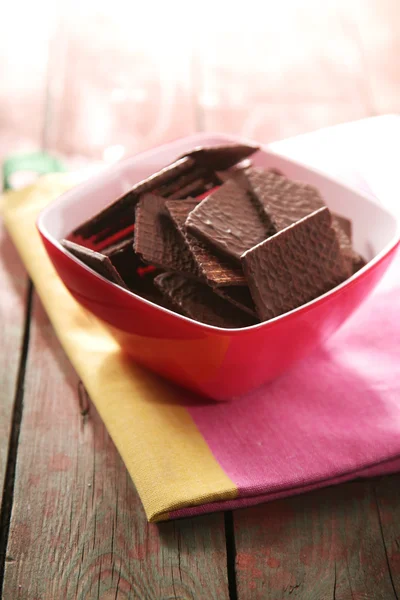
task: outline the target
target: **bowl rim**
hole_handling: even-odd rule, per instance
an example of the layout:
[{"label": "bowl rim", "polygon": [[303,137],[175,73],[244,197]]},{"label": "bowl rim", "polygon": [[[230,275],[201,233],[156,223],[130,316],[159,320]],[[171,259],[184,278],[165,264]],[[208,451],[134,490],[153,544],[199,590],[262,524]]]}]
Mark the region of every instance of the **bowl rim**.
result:
[{"label": "bowl rim", "polygon": [[[364,276],[379,264],[400,246],[400,219],[389,209],[381,205],[376,197],[345,183],[339,178],[328,175],[320,170],[281,154],[273,150],[266,144],[262,144],[244,137],[215,132],[201,132],[189,136],[181,137],[124,159],[101,169],[96,173],[60,195],[48,204],[39,214],[36,221],[36,226],[41,236],[51,245],[93,276],[116,288],[122,293],[139,300],[153,309],[159,310],[200,329],[230,336],[263,328],[275,326],[283,320],[290,320],[300,313],[304,314],[319,304],[325,304],[333,299],[342,289],[354,285],[356,281]],[[338,184],[348,191],[359,196],[365,201],[378,207],[393,219],[396,224],[396,231],[393,237],[377,255],[358,271],[343,282],[314,299],[298,307],[271,319],[250,326],[238,328],[223,328],[200,322],[158,305],[127,289],[122,287],[99,274],[80,261],[66,250],[61,244],[49,231],[44,224],[47,216],[62,204],[68,204],[69,197],[77,193],[78,188],[83,194],[85,188],[91,186],[95,180],[107,179],[112,174],[128,165],[132,166],[136,160],[144,161],[156,152],[172,148],[180,143],[198,142],[198,145],[207,141],[210,146],[216,145],[220,142],[233,142],[247,144],[258,144],[261,151],[276,157],[293,165],[297,165],[333,183]],[[211,138],[215,143],[210,142]]]}]

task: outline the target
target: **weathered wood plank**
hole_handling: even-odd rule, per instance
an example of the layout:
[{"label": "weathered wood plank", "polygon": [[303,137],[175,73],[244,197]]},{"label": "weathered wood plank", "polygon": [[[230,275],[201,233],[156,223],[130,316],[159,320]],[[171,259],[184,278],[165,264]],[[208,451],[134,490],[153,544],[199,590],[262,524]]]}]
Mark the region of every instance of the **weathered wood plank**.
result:
[{"label": "weathered wood plank", "polygon": [[254,508],[238,511],[234,515],[236,546],[236,560],[238,595],[239,600],[298,598],[303,600],[358,599],[390,600],[396,597],[387,563],[375,498],[373,480],[361,482],[354,482]]},{"label": "weathered wood plank", "polygon": [[147,524],[138,496],[122,462],[94,408],[89,401],[61,348],[39,303],[35,299],[35,305],[26,375],[23,419],[21,429],[13,510],[7,556],[4,590],[4,597],[25,600],[48,600],[136,598],[144,599],[199,598],[220,600],[228,598],[223,514],[158,525]]},{"label": "weathered wood plank", "polygon": [[27,291],[27,276],[20,260],[2,224],[0,223],[0,267],[0,335],[2,342],[2,350],[0,354],[0,498],[2,497],[7,458],[13,408],[16,391],[17,374],[19,366],[25,316],[25,310]]}]

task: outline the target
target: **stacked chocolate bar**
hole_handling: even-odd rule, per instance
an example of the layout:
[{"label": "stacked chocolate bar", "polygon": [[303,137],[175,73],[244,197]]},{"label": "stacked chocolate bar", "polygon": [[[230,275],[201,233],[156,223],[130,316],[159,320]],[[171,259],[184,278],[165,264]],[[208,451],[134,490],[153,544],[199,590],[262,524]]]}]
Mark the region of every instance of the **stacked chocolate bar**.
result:
[{"label": "stacked chocolate bar", "polygon": [[257,151],[258,147],[233,144],[209,148],[197,148],[150,177],[138,183],[126,194],[72,232],[68,239],[62,241],[65,248],[104,277],[154,302],[196,320],[215,326],[227,328],[245,327],[283,314],[317,297],[342,282],[366,263],[352,248],[352,224],[347,218],[331,214],[317,189],[309,185],[289,180],[274,169],[267,170],[252,166],[248,157]]}]

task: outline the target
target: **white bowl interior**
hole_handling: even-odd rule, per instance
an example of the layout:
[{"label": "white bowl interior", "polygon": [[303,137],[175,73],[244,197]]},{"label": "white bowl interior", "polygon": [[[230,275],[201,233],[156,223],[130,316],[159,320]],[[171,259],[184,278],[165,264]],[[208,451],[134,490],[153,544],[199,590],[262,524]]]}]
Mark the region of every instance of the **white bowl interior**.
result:
[{"label": "white bowl interior", "polygon": [[[216,134],[197,134],[150,151],[116,164],[58,198],[39,217],[39,227],[44,234],[55,242],[63,238],[79,225],[130,189],[132,185],[170,163],[180,155],[198,145],[215,145],[230,141],[247,141],[228,136]],[[373,199],[348,187],[333,179],[289,159],[283,158],[264,147],[261,152],[256,154],[253,162],[259,166],[278,168],[289,178],[311,184],[317,187],[330,209],[352,220],[355,249],[370,260],[386,250],[395,243],[399,235],[399,224],[395,216]]]}]

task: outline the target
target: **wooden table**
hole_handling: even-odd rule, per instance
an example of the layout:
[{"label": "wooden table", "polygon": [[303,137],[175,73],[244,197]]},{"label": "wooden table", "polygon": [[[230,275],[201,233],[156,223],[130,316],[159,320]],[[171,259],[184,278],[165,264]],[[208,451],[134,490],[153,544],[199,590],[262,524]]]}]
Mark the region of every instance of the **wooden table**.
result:
[{"label": "wooden table", "polygon": [[[359,481],[248,509],[154,525],[147,524],[138,495],[96,411],[61,348],[7,234],[1,230],[0,323],[2,344],[0,359],[0,492],[3,498],[0,526],[0,572],[4,600],[135,599],[223,599],[386,600],[400,597],[400,475]],[[156,28],[158,47],[148,43],[137,22],[133,30],[111,22],[109,15],[88,10],[76,21],[64,5],[60,19],[37,2],[22,24],[20,18],[21,2],[14,2],[0,26],[0,156],[14,149],[49,148],[63,155],[72,165],[81,164],[80,156],[111,160],[193,131],[217,129],[268,141],[323,126],[398,109],[399,88],[396,61],[400,48],[397,0],[334,2],[328,8],[310,0],[297,9],[292,2],[289,16],[280,8],[263,32],[250,32],[238,49],[237,36],[212,29],[205,48],[199,31],[193,32],[193,45],[184,53],[178,28],[172,45],[162,27]],[[20,28],[29,48],[22,53],[13,33]],[[43,9],[36,37],[29,22]],[[277,35],[281,44],[276,52]]]}]

